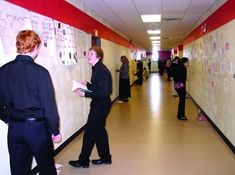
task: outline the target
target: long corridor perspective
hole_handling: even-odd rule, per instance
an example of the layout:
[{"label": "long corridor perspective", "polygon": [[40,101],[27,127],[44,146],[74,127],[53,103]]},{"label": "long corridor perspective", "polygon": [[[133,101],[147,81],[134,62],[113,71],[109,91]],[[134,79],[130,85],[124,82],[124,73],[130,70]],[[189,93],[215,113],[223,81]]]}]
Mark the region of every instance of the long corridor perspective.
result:
[{"label": "long corridor perspective", "polygon": [[[228,146],[224,142],[208,121],[200,121],[196,120],[198,108],[190,98],[186,98],[186,115],[189,121],[179,121],[176,117],[178,101],[178,97],[172,97],[172,89],[171,82],[166,81],[166,77],[161,77],[156,73],[152,73],[149,79],[144,81],[142,86],[133,85],[131,89],[132,97],[128,103],[114,103],[108,118],[106,126],[109,136],[113,164],[109,165],[92,165],[91,163],[89,168],[75,168],[68,165],[68,161],[77,159],[81,149],[82,139],[83,135],[81,134],[62,151],[56,157],[56,163],[61,165],[59,175],[235,175],[235,156]],[[98,158],[96,148],[94,148],[90,159],[94,159]]]}]

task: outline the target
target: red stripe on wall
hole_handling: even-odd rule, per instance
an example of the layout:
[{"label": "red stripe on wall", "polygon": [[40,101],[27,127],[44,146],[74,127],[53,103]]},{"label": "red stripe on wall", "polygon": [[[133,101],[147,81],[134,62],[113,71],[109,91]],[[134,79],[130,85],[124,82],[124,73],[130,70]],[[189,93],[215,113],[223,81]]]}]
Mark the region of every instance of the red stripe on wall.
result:
[{"label": "red stripe on wall", "polygon": [[35,12],[52,18],[75,27],[88,33],[94,35],[94,30],[98,30],[98,36],[100,37],[121,45],[132,49],[136,47],[127,40],[104,25],[80,10],[70,4],[64,0],[55,0],[57,1],[49,0],[5,0],[14,4]]},{"label": "red stripe on wall", "polygon": [[178,46],[179,51],[183,51],[183,44],[181,44],[179,45]]},{"label": "red stripe on wall", "polygon": [[[235,0],[229,0],[218,9],[209,17],[203,22],[185,38],[183,43],[184,45],[188,44],[193,41],[212,31],[229,22],[234,19],[235,19]],[[204,24],[206,24],[206,32],[202,32],[202,29]]]}]

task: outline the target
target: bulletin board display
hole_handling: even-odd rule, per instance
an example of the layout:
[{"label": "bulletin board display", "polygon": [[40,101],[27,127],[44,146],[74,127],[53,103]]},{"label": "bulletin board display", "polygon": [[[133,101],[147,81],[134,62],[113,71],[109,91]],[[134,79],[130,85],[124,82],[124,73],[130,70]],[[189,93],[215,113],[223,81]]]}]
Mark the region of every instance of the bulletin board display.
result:
[{"label": "bulletin board display", "polygon": [[0,37],[1,41],[0,56],[0,65],[2,65],[9,61],[9,56],[13,59],[16,54],[16,50],[15,43],[16,37],[19,31],[27,29],[33,30],[37,32],[41,39],[42,43],[40,52],[40,56],[49,57],[54,57],[63,65],[73,65],[78,63],[78,59],[86,57],[86,52],[89,48],[91,39],[90,35],[80,30],[69,25],[42,15],[32,12],[28,10],[12,4],[5,1],[0,1]]},{"label": "bulletin board display", "polygon": [[210,118],[216,125],[226,136],[235,146],[235,117],[234,119],[235,109],[234,107],[235,103],[235,95],[234,91],[235,87],[235,77],[234,79],[235,71],[234,67],[235,65],[235,19],[214,31],[208,34],[203,36],[195,41],[185,46],[184,47],[184,55],[190,59],[190,65],[188,69],[188,77],[187,90],[196,102],[206,113]]}]

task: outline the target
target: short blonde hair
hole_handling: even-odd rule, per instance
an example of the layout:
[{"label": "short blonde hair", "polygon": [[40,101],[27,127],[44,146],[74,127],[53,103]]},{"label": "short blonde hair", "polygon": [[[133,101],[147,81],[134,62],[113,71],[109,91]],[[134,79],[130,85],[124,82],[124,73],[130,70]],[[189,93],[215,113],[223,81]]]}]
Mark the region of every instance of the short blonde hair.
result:
[{"label": "short blonde hair", "polygon": [[97,58],[100,58],[101,61],[103,61],[103,57],[104,55],[103,51],[100,47],[94,46],[93,46],[88,50],[91,51],[92,50],[96,52]]}]

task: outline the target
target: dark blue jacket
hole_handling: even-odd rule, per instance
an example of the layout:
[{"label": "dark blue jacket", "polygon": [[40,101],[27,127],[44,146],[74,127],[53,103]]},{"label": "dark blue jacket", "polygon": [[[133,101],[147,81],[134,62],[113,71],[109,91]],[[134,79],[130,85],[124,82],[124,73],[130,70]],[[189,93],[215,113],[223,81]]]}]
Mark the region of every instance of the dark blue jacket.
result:
[{"label": "dark blue jacket", "polygon": [[45,117],[47,125],[48,125],[51,132],[55,135],[59,134],[59,117],[56,104],[53,85],[48,71],[43,67],[35,63],[33,59],[29,56],[25,55],[17,55],[16,59],[4,65],[0,69],[0,106],[1,108],[5,107],[7,110],[7,114],[9,118],[12,116],[20,118],[30,118]]}]

